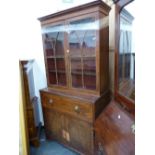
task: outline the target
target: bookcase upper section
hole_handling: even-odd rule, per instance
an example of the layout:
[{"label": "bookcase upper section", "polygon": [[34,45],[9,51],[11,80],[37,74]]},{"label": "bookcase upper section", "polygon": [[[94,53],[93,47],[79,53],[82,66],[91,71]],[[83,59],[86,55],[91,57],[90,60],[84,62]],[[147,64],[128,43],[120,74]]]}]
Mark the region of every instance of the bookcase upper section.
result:
[{"label": "bookcase upper section", "polygon": [[108,89],[108,64],[109,38],[108,15],[110,8],[103,1],[98,0],[98,1],[93,2],[66,10],[43,17],[38,19],[41,21],[44,53],[46,70],[48,86],[53,88],[64,89],[75,91],[79,90],[83,92],[88,92],[96,94],[100,94],[104,92]]}]

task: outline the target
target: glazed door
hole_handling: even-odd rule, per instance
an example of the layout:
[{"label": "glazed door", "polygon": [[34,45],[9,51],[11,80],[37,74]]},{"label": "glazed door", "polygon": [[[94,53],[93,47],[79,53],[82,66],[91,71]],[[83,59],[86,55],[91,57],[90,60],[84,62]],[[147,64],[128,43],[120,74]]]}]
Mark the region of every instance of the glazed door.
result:
[{"label": "glazed door", "polygon": [[44,26],[42,29],[43,42],[44,46],[45,60],[46,63],[47,73],[48,84],[51,85],[66,86],[67,84],[66,72],[65,53],[65,47],[64,43],[65,37],[65,28],[64,24],[60,23],[53,25]]},{"label": "glazed door", "polygon": [[116,33],[116,39],[115,37],[116,44],[115,49],[116,53],[115,58],[115,67],[116,65],[115,72],[115,97],[118,102],[122,104],[125,109],[132,114],[135,115],[135,49],[136,51],[135,44],[135,23],[136,17],[135,19],[134,14],[135,13],[133,10],[134,6],[134,2],[131,2],[134,0],[127,0],[125,1],[118,1],[116,5],[117,10],[116,17],[117,15],[116,28],[117,26]]},{"label": "glazed door", "polygon": [[68,24],[68,36],[69,54],[71,78],[71,87],[74,88],[88,89],[92,90],[96,90],[96,30],[98,27],[98,25],[95,19],[95,17],[91,17],[90,16],[86,17],[70,20]]}]

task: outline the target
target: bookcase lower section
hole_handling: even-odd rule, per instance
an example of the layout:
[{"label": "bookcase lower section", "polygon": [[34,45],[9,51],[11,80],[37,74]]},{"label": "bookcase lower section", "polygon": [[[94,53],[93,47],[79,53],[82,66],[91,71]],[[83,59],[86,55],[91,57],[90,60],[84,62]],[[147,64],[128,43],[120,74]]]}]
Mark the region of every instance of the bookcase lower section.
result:
[{"label": "bookcase lower section", "polygon": [[42,103],[43,113],[45,129],[47,139],[55,140],[82,154],[87,155],[94,155],[94,123],[96,119],[102,111],[104,108],[109,102],[110,98],[109,93],[108,91],[102,95],[100,96],[95,96],[87,94],[76,96],[75,95],[68,92],[64,92],[53,89],[45,88],[47,89],[40,90],[41,99]]}]

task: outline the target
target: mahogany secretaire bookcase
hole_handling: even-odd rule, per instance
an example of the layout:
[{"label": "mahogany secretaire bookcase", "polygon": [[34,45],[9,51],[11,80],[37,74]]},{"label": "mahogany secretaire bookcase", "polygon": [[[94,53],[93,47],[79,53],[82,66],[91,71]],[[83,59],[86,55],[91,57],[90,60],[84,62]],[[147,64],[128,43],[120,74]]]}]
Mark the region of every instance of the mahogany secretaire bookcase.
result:
[{"label": "mahogany secretaire bookcase", "polygon": [[40,90],[43,111],[46,137],[49,139],[54,139],[61,143],[82,154],[90,155],[94,155],[94,121],[108,103],[110,99],[109,90],[109,64],[109,19],[108,21],[110,7],[100,0],[98,0],[93,2],[72,8],[43,17],[39,18],[41,23],[44,53],[48,88]]}]

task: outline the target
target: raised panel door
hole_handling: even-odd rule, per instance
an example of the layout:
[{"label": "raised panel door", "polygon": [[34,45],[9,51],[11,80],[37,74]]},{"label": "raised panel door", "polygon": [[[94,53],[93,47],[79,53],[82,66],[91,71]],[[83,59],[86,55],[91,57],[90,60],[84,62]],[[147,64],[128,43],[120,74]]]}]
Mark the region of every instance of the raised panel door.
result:
[{"label": "raised panel door", "polygon": [[44,121],[46,136],[49,139],[57,140],[65,145],[75,149],[76,150],[80,151],[82,153],[92,155],[94,150],[93,139],[94,141],[93,132],[93,127],[91,123],[84,121],[75,117],[71,117],[70,115],[59,112],[58,111],[51,108],[45,108],[44,106],[43,111],[44,117]]},{"label": "raised panel door", "polygon": [[51,109],[47,108],[43,108],[44,117],[44,121],[46,136],[49,139],[53,139],[57,140],[62,141],[62,133],[61,135],[62,127],[62,115],[59,115],[61,114]]},{"label": "raised panel door", "polygon": [[81,153],[89,155],[93,155],[94,150],[93,149],[94,145],[93,147],[93,129],[92,125],[84,121],[78,120],[73,118],[65,117],[66,121],[68,125],[68,131],[70,138],[69,136],[70,140],[69,143],[71,147],[75,148],[75,149],[80,151]]}]

